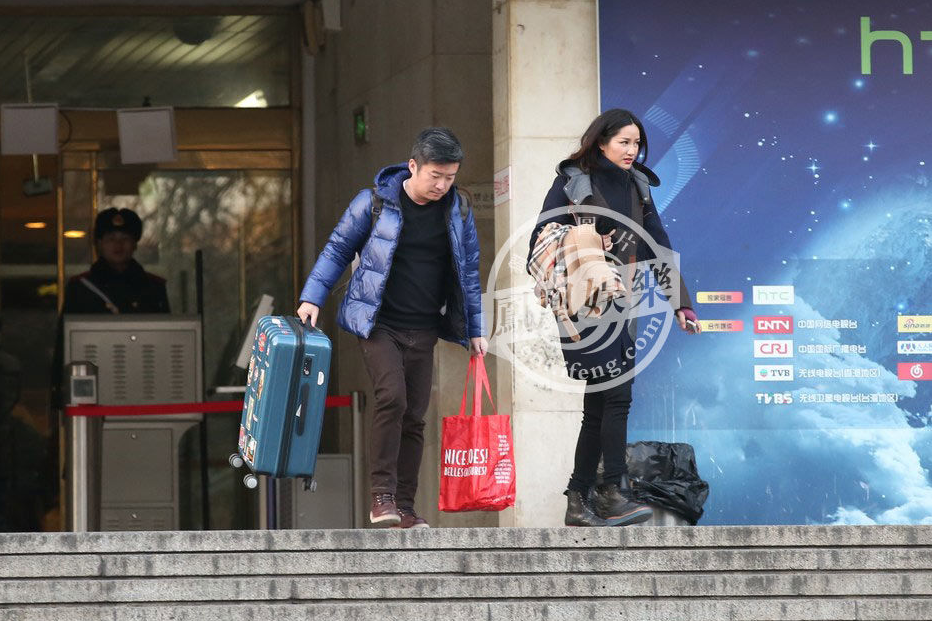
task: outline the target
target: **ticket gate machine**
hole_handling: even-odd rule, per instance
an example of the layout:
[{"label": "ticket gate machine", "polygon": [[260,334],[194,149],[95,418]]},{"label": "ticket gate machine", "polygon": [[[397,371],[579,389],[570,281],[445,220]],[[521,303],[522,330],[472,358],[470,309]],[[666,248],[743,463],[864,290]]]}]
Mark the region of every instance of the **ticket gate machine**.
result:
[{"label": "ticket gate machine", "polygon": [[[201,421],[203,414],[192,413],[183,415],[147,416],[68,417],[66,424],[67,438],[66,487],[68,512],[67,525],[70,531],[177,530],[180,526],[179,444],[183,435]],[[64,319],[64,363],[89,362],[96,366],[98,405],[118,405],[189,403],[201,401],[203,394],[201,322],[197,316],[157,315],[66,315]]]}]

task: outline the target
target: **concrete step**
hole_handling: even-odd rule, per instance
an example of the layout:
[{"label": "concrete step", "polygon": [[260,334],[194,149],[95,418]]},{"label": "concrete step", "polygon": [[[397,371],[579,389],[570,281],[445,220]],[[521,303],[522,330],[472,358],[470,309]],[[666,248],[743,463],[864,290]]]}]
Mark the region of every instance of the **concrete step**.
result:
[{"label": "concrete step", "polygon": [[287,604],[221,604],[185,605],[26,607],[0,609],[0,617],[5,621],[179,621],[256,621],[262,619],[281,621],[325,620],[330,621],[359,621],[369,619],[392,619],[422,621],[583,621],[655,621],[668,619],[678,621],[918,621],[932,620],[932,599],[852,598],[817,599],[813,598],[652,599],[593,600],[583,597],[571,601],[554,599],[529,602],[390,602]]},{"label": "concrete step", "polygon": [[717,571],[741,571],[932,570],[932,550],[925,547],[841,547],[837,548],[810,548],[636,549],[595,550],[591,549],[523,550],[446,550],[260,552],[117,554],[48,554],[0,556],[0,585],[5,579],[42,578],[75,578],[199,576],[420,574],[496,574],[630,572],[692,572],[698,569],[713,569]]},{"label": "concrete step", "polygon": [[0,601],[6,604],[139,603],[166,602],[190,603],[223,601],[252,602],[348,600],[381,602],[388,600],[468,600],[480,597],[484,600],[575,598],[581,596],[593,598],[680,598],[685,599],[755,597],[766,598],[787,597],[932,596],[932,571],[905,571],[891,573],[869,572],[825,572],[743,573],[726,576],[716,572],[671,574],[659,573],[576,575],[558,574],[511,576],[425,576],[299,577],[176,578],[75,580],[21,580],[0,582]]},{"label": "concrete step", "polygon": [[478,529],[96,533],[20,534],[0,535],[0,621],[152,619],[169,621],[327,619],[332,621],[395,618],[418,620],[501,619],[527,621],[563,619],[662,619],[697,621],[905,620],[932,619],[932,526],[832,527],[667,527],[580,529]]},{"label": "concrete step", "polygon": [[36,533],[0,534],[0,555],[50,553],[141,553],[171,551],[201,552],[254,551],[453,549],[662,548],[785,547],[890,546],[932,546],[932,525],[926,526],[769,526],[699,527],[585,528],[553,528],[547,529],[513,528],[311,530],[279,531],[212,531],[85,533]]}]

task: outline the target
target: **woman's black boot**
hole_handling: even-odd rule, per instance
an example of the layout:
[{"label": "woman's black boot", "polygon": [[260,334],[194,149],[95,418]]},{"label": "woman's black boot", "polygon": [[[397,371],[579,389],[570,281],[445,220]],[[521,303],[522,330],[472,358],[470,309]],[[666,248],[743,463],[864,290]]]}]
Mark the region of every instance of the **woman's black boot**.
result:
[{"label": "woman's black boot", "polygon": [[580,492],[573,490],[567,490],[565,493],[568,499],[565,520],[565,526],[584,526],[588,527],[607,526],[607,522],[596,515],[588,501]]},{"label": "woman's black boot", "polygon": [[653,516],[652,510],[647,506],[635,500],[629,490],[620,488],[619,484],[604,484],[595,488],[593,501],[595,513],[611,526],[624,526],[644,522]]}]

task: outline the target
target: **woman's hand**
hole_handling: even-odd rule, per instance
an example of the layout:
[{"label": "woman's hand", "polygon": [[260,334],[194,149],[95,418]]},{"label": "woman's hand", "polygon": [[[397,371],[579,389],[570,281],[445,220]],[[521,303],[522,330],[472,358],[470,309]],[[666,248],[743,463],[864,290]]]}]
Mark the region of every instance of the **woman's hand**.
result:
[{"label": "woman's hand", "polygon": [[613,229],[607,234],[602,235],[602,243],[604,251],[610,251],[614,245],[613,237],[616,232],[616,229]]},{"label": "woman's hand", "polygon": [[701,333],[701,326],[697,316],[693,309],[689,307],[682,307],[675,312],[675,315],[680,328],[690,334],[697,334]]}]

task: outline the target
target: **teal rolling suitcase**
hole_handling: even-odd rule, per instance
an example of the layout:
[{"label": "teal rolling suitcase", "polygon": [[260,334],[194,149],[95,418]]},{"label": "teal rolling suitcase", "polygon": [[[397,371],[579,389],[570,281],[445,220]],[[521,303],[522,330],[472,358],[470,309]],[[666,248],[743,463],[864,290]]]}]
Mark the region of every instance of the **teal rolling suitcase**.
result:
[{"label": "teal rolling suitcase", "polygon": [[[239,451],[230,458],[231,465],[240,466],[244,462],[253,473],[282,478],[298,478],[313,479],[320,439],[328,384],[331,353],[331,340],[319,329],[306,326],[296,317],[266,316],[259,319],[250,362],[238,443]],[[258,481],[252,473],[243,478],[247,487],[255,487]]]}]

